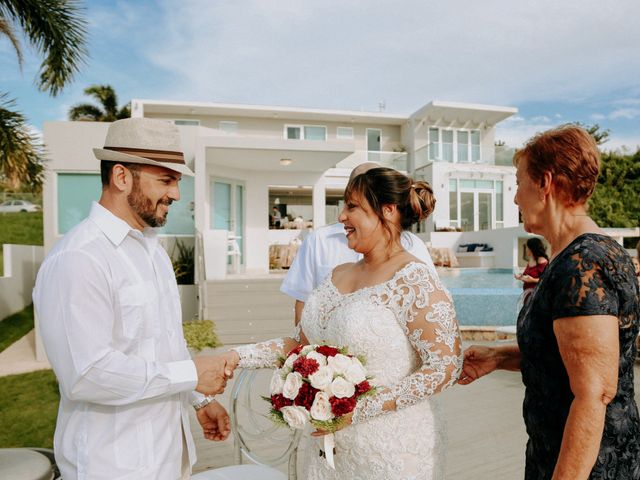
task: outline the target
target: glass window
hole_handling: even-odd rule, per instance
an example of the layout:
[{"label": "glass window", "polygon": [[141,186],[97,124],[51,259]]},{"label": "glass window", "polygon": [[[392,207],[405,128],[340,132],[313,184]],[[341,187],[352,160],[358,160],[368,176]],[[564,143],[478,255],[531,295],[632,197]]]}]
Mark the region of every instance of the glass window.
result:
[{"label": "glass window", "polygon": [[91,202],[99,200],[102,188],[100,174],[86,174],[58,173],[57,178],[58,216],[58,234],[62,235],[66,233],[90,214]]},{"label": "glass window", "polygon": [[457,179],[450,179],[449,184],[449,189],[450,217],[450,226],[458,226],[458,207],[457,184]]},{"label": "glass window", "polygon": [[503,188],[503,181],[495,181],[495,191],[496,199],[495,197],[496,207],[496,222],[503,222],[504,219],[503,214],[504,203]]},{"label": "glass window", "polygon": [[354,132],[352,127],[337,127],[337,138],[342,139],[353,139],[354,135]]},{"label": "glass window", "polygon": [[322,126],[304,126],[304,140],[326,140],[326,127]]},{"label": "glass window", "polygon": [[453,130],[442,130],[442,160],[449,162],[453,162]]},{"label": "glass window", "polygon": [[220,121],[219,124],[219,130],[227,133],[236,133],[237,131],[238,126],[238,122],[232,121]]},{"label": "glass window", "polygon": [[491,198],[492,194],[487,192],[478,192],[478,210],[479,230],[486,230],[491,229],[492,225],[491,221],[492,215],[491,202]]},{"label": "glass window", "polygon": [[301,127],[287,126],[286,129],[286,138],[289,139],[301,139]]},{"label": "glass window", "polygon": [[469,133],[466,131],[458,131],[457,134],[457,162],[469,162],[468,148],[469,138]]},{"label": "glass window", "polygon": [[174,120],[174,124],[176,125],[183,126],[199,126],[201,121],[197,120]]},{"label": "glass window", "polygon": [[470,132],[471,138],[471,161],[475,162],[479,162],[481,160],[480,149],[480,134],[479,130],[473,130]]},{"label": "glass window", "polygon": [[429,128],[429,160],[436,160],[440,158],[439,153],[439,128]]}]

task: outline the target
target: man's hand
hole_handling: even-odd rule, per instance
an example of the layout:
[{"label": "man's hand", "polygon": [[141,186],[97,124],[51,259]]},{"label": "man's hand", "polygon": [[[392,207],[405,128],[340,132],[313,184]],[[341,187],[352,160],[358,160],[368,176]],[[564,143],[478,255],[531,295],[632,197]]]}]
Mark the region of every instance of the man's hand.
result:
[{"label": "man's hand", "polygon": [[226,360],[221,356],[202,356],[193,359],[197,372],[198,378],[198,382],[195,390],[205,395],[215,395],[223,392],[226,386],[227,380],[232,374],[234,370],[227,367]]},{"label": "man's hand", "polygon": [[230,421],[228,413],[220,403],[214,400],[206,406],[197,411],[196,414],[198,420],[202,427],[205,439],[217,441],[227,440],[230,432]]}]

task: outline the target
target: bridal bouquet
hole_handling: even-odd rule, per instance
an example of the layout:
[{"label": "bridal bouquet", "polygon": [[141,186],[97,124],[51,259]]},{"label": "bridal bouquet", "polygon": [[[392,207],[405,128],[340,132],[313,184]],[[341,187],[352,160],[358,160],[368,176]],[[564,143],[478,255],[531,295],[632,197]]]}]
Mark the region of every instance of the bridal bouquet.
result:
[{"label": "bridal bouquet", "polygon": [[[315,427],[333,433],[341,424],[345,415],[353,411],[360,396],[374,394],[375,388],[369,383],[362,359],[348,354],[347,349],[323,345],[309,345],[295,347],[282,361],[282,367],[275,370],[270,385],[270,398],[265,397],[271,404],[271,416],[276,423],[283,424],[295,429],[303,429],[308,422]],[[332,467],[333,436],[329,435],[325,440],[327,460]]]}]

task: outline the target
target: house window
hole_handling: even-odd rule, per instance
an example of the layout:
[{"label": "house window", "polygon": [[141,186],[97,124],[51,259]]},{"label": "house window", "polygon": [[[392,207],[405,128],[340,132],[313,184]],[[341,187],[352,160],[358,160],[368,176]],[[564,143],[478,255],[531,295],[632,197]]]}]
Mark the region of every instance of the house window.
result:
[{"label": "house window", "polygon": [[338,139],[353,139],[354,137],[354,132],[352,127],[337,127],[337,130],[336,135]]},{"label": "house window", "polygon": [[428,156],[429,160],[439,160],[440,158],[439,148],[440,142],[440,132],[438,128],[429,128],[428,151]]},{"label": "house window", "polygon": [[[89,215],[92,202],[99,200],[102,188],[100,174],[58,173],[57,180],[58,234],[63,235]],[[194,235],[193,205],[194,199],[194,181],[193,177],[184,176],[179,184],[181,197],[179,201],[174,202],[169,209],[167,221],[164,227],[157,230],[160,234],[183,235]]]},{"label": "house window", "polygon": [[319,140],[323,141],[326,140],[326,126],[302,125],[285,125],[284,135],[286,139],[291,139],[298,140],[296,139],[309,140]]},{"label": "house window", "polygon": [[465,163],[481,161],[480,130],[447,130],[434,127],[430,127],[428,133],[428,156],[429,160],[439,160],[449,162]]},{"label": "house window", "polygon": [[199,120],[194,120],[176,119],[175,121],[174,119],[174,124],[180,126],[197,126],[201,125]]},{"label": "house window", "polygon": [[481,161],[480,146],[480,134],[479,130],[473,130],[470,132],[471,144],[471,162],[477,162]]},{"label": "house window", "polygon": [[503,181],[495,181],[495,192],[496,214],[496,228],[504,228],[504,202],[503,185]]},{"label": "house window", "polygon": [[454,156],[453,148],[454,148],[453,138],[454,134],[453,130],[442,130],[441,135],[442,133],[442,160],[449,162],[453,162]]},{"label": "house window", "polygon": [[449,194],[450,216],[450,226],[455,228],[459,228],[458,211],[458,196],[457,179],[450,179],[449,184]]},{"label": "house window", "polygon": [[465,131],[457,131],[457,161],[460,163],[465,163],[469,161],[469,132]]},{"label": "house window", "polygon": [[237,133],[238,123],[239,122],[231,121],[220,121],[219,124],[218,129],[226,133]]}]

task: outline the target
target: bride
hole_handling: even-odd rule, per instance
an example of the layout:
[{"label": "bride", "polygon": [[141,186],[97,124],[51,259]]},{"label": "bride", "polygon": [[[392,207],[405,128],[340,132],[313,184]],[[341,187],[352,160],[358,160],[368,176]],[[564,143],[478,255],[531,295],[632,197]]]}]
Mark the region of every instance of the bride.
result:
[{"label": "bride", "polygon": [[[290,337],[235,348],[227,353],[229,365],[244,368],[276,367],[277,357],[302,344],[325,344],[348,348],[350,354],[365,355],[367,371],[377,388],[375,395],[362,397],[343,428],[335,434],[335,471],[318,454],[318,446],[306,449],[304,479],[444,479],[445,436],[442,414],[433,396],[457,382],[462,363],[459,331],[451,298],[435,271],[404,250],[400,242],[400,233],[432,213],[435,202],[430,186],[424,182],[414,182],[408,177],[390,168],[374,168],[352,179],[346,188],[345,205],[339,219],[344,226],[350,248],[364,255],[361,261],[338,266],[311,295],[306,303],[296,334]],[[315,431],[312,436],[321,436],[327,432]]]}]

